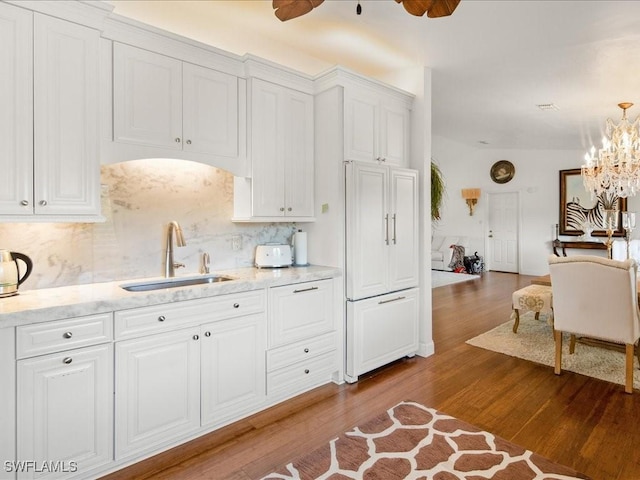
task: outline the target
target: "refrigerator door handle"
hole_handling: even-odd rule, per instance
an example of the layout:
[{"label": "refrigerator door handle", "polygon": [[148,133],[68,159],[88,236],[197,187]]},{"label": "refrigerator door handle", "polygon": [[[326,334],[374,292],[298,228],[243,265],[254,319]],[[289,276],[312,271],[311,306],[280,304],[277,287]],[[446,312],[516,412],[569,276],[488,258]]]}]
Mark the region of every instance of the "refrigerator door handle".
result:
[{"label": "refrigerator door handle", "polygon": [[395,212],[392,216],[393,226],[393,236],[392,240],[394,245],[397,244],[396,233],[396,215]]},{"label": "refrigerator door handle", "polygon": [[407,297],[402,296],[391,299],[380,301],[378,303],[379,305],[393,302],[402,300],[406,298]]},{"label": "refrigerator door handle", "polygon": [[389,215],[387,214],[385,214],[385,244],[388,245],[389,245]]}]

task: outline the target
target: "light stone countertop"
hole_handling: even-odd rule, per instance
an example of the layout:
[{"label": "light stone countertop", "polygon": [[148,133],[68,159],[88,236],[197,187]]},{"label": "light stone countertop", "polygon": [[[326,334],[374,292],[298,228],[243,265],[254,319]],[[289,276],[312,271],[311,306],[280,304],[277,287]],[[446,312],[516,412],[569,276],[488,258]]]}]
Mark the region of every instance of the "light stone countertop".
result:
[{"label": "light stone countertop", "polygon": [[[129,292],[119,286],[127,284],[153,280],[162,280],[162,277],[123,280],[119,281],[44,289],[20,290],[18,295],[10,297],[0,298],[0,328],[16,326],[140,307],[241,292],[276,286],[333,278],[341,276],[341,270],[333,267],[311,265],[306,267],[293,267],[278,269],[259,269],[251,267],[211,272],[211,274],[228,276],[234,279],[229,281],[189,286],[167,288],[143,292]],[[189,275],[181,278],[192,278],[197,275]]]}]

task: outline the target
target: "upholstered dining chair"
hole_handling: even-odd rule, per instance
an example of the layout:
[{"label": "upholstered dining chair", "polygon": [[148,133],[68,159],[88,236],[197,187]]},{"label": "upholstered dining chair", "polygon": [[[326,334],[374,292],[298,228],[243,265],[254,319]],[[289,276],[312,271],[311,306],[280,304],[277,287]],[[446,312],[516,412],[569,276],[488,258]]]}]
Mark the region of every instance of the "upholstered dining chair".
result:
[{"label": "upholstered dining chair", "polygon": [[555,349],[555,374],[559,375],[561,371],[562,355],[562,332],[572,333],[571,353],[573,353],[575,335],[625,345],[625,392],[633,393],[633,366],[634,346],[640,336],[640,314],[638,309],[637,282],[636,275],[637,265],[634,259],[620,261],[589,255],[577,255],[569,257],[550,256],[548,261],[551,281],[554,307]]}]

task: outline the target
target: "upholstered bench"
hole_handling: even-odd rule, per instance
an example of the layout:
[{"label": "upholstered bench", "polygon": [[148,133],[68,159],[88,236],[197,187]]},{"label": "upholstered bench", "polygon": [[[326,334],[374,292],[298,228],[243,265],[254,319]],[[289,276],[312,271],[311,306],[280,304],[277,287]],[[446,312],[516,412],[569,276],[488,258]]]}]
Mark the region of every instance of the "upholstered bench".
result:
[{"label": "upholstered bench", "polygon": [[514,292],[512,298],[513,315],[512,316],[515,320],[512,332],[516,333],[519,325],[520,317],[521,312],[531,311],[535,312],[535,317],[537,321],[541,312],[549,314],[549,323],[553,326],[553,320],[552,287],[548,286],[532,284]]}]

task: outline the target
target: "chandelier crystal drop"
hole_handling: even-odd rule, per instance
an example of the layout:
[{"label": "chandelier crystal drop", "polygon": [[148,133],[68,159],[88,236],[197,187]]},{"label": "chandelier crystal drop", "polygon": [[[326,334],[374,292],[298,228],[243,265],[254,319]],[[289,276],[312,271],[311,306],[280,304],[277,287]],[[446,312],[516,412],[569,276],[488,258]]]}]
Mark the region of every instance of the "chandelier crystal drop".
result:
[{"label": "chandelier crystal drop", "polygon": [[620,122],[617,126],[609,117],[606,122],[606,135],[603,139],[602,149],[596,150],[594,146],[585,156],[585,164],[581,167],[581,171],[585,188],[590,191],[593,199],[603,193],[610,193],[623,198],[633,196],[640,191],[640,115],[631,123],[627,120],[626,111],[633,103],[621,103],[617,105],[624,111]]}]

